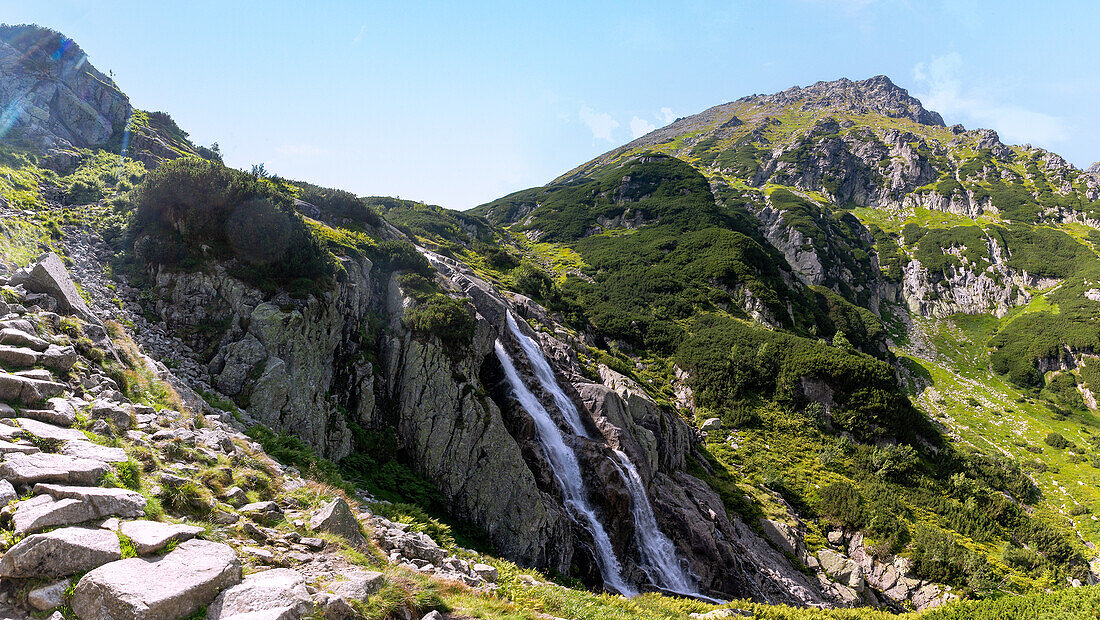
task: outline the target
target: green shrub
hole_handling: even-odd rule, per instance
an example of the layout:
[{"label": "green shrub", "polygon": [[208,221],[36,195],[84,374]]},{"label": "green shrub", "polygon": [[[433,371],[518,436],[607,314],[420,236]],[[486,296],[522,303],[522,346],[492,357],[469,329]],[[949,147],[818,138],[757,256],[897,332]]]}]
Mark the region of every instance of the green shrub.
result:
[{"label": "green shrub", "polygon": [[297,437],[283,433],[276,433],[266,426],[256,425],[247,430],[246,435],[261,444],[268,455],[280,463],[298,468],[304,476],[330,485],[348,488],[335,464],[318,456],[313,449]]},{"label": "green shrub", "polygon": [[299,189],[298,197],[303,201],[316,206],[321,212],[323,219],[328,219],[345,226],[368,226],[377,227],[382,224],[381,216],[364,200],[347,191],[337,189],[321,187],[307,183],[295,182]]},{"label": "green shrub", "polygon": [[407,310],[403,319],[406,326],[413,331],[422,335],[438,337],[443,344],[453,350],[458,350],[470,343],[474,334],[475,324],[464,302],[441,293],[436,293]]},{"label": "green shrub", "polygon": [[863,528],[867,521],[867,516],[863,498],[855,487],[845,481],[841,481],[827,485],[818,491],[818,500],[815,506],[817,512],[831,523],[853,530],[857,530]]},{"label": "green shrub", "polygon": [[329,254],[293,209],[291,197],[282,186],[224,166],[216,162],[195,158],[180,158],[165,163],[149,174],[135,190],[136,253],[147,262],[178,266],[197,265],[211,252],[214,257],[235,258],[240,262],[233,275],[266,289],[303,281],[322,287],[335,271]]},{"label": "green shrub", "polygon": [[553,287],[553,280],[539,267],[529,261],[523,261],[512,273],[517,291],[533,298],[542,299],[549,297]]},{"label": "green shrub", "polygon": [[1048,445],[1057,449],[1065,449],[1073,445],[1066,439],[1066,438],[1059,433],[1055,432],[1051,432],[1045,437],[1044,442]]},{"label": "green shrub", "polygon": [[102,186],[94,182],[76,179],[69,187],[66,197],[66,203],[74,205],[84,205],[98,202],[104,197],[103,188]]}]

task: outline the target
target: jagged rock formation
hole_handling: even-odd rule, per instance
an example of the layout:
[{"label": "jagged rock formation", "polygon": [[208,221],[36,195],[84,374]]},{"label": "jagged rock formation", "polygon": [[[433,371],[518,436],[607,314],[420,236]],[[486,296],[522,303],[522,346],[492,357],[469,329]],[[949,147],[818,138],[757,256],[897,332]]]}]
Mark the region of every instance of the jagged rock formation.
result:
[{"label": "jagged rock formation", "polygon": [[943,119],[938,113],[926,110],[919,100],[908,95],[906,90],[898,87],[886,76],[881,75],[856,82],[845,78],[834,81],[820,81],[808,87],[793,87],[772,95],[746,97],[740,101],[768,103],[785,106],[797,104],[808,107],[826,107],[831,109],[859,114],[875,113],[892,118],[907,118],[921,124],[943,126]]},{"label": "jagged rock formation", "polygon": [[55,31],[31,25],[12,26],[4,25],[0,27],[0,94],[0,137],[9,143],[29,146],[42,153],[45,165],[63,171],[73,170],[80,156],[78,149],[97,148],[124,151],[133,158],[154,166],[162,161],[185,155],[198,156],[195,148],[165,115],[139,113],[144,122],[132,123],[135,111],[128,98],[112,79],[95,68],[77,43]]},{"label": "jagged rock formation", "polygon": [[56,32],[32,26],[5,26],[0,29],[0,71],[5,77],[0,87],[0,104],[4,111],[5,138],[32,144],[42,150],[103,147],[124,129],[131,112],[129,100],[112,80],[89,63],[86,55],[76,43]]}]

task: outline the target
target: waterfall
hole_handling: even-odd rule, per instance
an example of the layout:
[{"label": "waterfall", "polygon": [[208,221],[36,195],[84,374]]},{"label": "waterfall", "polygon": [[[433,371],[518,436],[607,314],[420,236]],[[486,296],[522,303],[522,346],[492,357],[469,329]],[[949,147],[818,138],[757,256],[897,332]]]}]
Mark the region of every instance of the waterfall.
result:
[{"label": "waterfall", "polygon": [[[665,590],[690,596],[701,597],[694,579],[685,569],[677,556],[674,544],[659,528],[643,482],[636,468],[625,453],[614,449],[618,461],[617,465],[631,499],[631,514],[642,562],[641,566],[651,583]],[[560,468],[551,455],[551,465],[569,496],[567,480],[574,480],[576,496],[584,500],[582,511],[592,525],[593,536],[601,547],[600,538],[607,539],[606,533],[588,506],[586,494],[575,454],[564,442],[561,431],[542,405],[523,383],[499,340],[495,345],[507,376],[522,404],[536,421],[540,438],[548,453],[560,451],[557,457],[563,464]],[[522,332],[511,312],[507,312],[508,328],[518,342],[542,388],[551,395],[556,405],[575,434],[590,439],[578,409],[559,384],[550,365],[537,342]],[[608,539],[606,553],[615,569],[615,578],[621,582],[620,566],[612,551]],[[555,444],[552,448],[545,437],[553,437]],[[606,575],[605,580],[614,585]]]},{"label": "waterfall", "polygon": [[596,545],[596,559],[606,585],[626,596],[633,596],[638,592],[623,580],[621,566],[615,555],[609,536],[590,505],[578,461],[572,449],[566,444],[561,431],[554,420],[539,401],[525,385],[506,350],[499,340],[495,343],[495,352],[504,370],[506,379],[523,408],[530,414],[535,424],[538,440],[543,447],[552,470],[562,488],[565,504],[582,518]]},{"label": "waterfall", "polygon": [[581,415],[573,401],[566,395],[557,382],[556,376],[542,352],[541,348],[535,341],[520,330],[516,321],[510,310],[507,314],[507,323],[510,331],[516,339],[528,360],[531,368],[544,391],[550,394],[575,435],[592,439],[582,421]]},{"label": "waterfall", "polygon": [[636,468],[625,453],[619,450],[614,450],[619,462],[621,472],[631,498],[631,507],[636,536],[644,562],[643,567],[651,582],[668,591],[693,596],[700,596],[694,579],[684,568],[677,556],[675,547],[671,540],[660,530],[643,482]]}]

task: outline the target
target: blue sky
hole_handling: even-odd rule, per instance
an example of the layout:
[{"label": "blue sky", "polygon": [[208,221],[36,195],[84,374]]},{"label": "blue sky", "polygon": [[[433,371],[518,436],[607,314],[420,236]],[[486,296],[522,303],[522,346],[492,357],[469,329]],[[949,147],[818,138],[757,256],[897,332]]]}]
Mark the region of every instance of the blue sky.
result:
[{"label": "blue sky", "polygon": [[1038,2],[988,2],[896,0],[749,0],[662,2],[313,2],[0,0],[0,21],[47,25],[77,40],[100,70],[109,71],[138,108],[168,111],[199,144],[219,143],[229,164],[240,168],[263,162],[270,172],[365,194],[396,195],[464,209],[545,181],[654,127],[741,96],[843,77],[858,79],[884,73],[953,123],[997,129],[1006,142],[1035,144],[1056,151],[1080,167],[1100,158],[1100,129],[1094,103],[1100,93],[1100,44],[1094,34],[1100,11],[1094,2],[1058,2],[1056,10]]}]

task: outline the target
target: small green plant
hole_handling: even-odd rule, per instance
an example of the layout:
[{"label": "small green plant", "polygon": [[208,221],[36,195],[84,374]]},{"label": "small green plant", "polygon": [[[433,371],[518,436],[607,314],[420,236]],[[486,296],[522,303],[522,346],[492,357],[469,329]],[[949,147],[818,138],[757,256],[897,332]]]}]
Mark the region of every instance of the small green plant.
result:
[{"label": "small green plant", "polygon": [[118,478],[122,485],[132,490],[139,490],[141,487],[141,476],[143,465],[139,462],[131,459],[114,465]]},{"label": "small green plant", "polygon": [[1056,432],[1051,432],[1045,437],[1044,442],[1048,445],[1057,449],[1066,449],[1072,445],[1064,436]]},{"label": "small green plant", "polygon": [[164,485],[159,496],[162,504],[166,509],[176,514],[182,514],[202,517],[208,515],[212,509],[212,498],[209,491],[194,482],[189,481],[178,485]]},{"label": "small green plant", "polygon": [[120,531],[116,532],[119,539],[122,554],[122,558],[129,558],[138,557],[135,545],[130,537]]}]

